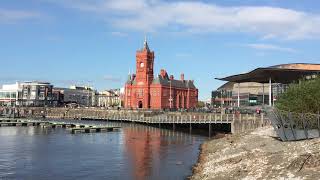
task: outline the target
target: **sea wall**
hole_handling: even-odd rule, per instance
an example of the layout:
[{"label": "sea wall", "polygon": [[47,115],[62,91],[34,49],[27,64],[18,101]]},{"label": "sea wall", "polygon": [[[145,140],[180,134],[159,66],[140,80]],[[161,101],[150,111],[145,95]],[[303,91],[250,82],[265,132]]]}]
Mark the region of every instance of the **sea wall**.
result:
[{"label": "sea wall", "polygon": [[[257,128],[266,126],[271,125],[271,123],[268,118],[266,118],[264,114],[261,114],[261,117],[248,118],[244,117],[245,118],[239,117],[241,118],[237,118],[232,122],[231,127],[231,133],[233,134],[237,134],[251,130],[257,129]],[[244,116],[246,116],[245,114]]]}]

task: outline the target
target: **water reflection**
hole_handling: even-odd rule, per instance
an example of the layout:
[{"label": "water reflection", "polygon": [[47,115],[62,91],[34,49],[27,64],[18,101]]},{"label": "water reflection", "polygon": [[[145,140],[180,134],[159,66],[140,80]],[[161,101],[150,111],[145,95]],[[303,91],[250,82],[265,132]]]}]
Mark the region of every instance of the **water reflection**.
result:
[{"label": "water reflection", "polygon": [[[199,144],[196,140],[196,136],[192,136],[181,132],[176,132],[169,130],[150,127],[138,126],[129,128],[125,128],[124,130],[126,153],[130,158],[130,162],[133,168],[132,176],[136,179],[156,179],[163,176],[167,173],[167,177],[176,174],[175,171],[179,171],[182,169],[187,169],[193,164],[190,164],[190,156],[194,155],[198,152],[197,148]],[[194,153],[191,151],[197,151]]]},{"label": "water reflection", "polygon": [[54,129],[45,129],[38,127],[0,127],[0,179],[89,179],[182,179],[191,174],[191,168],[197,159],[199,145],[207,138],[205,137],[179,132],[134,124],[126,123],[114,123],[84,121],[80,123],[122,126],[123,128],[117,132],[85,134],[72,134],[64,129],[60,128]]},{"label": "water reflection", "polygon": [[158,155],[159,153],[161,140],[160,142],[160,131],[153,133],[146,128],[140,127],[133,127],[129,128],[125,128],[124,130],[125,142],[126,152],[128,155],[133,168],[133,176],[137,179],[142,179],[146,177],[150,177],[152,170],[153,157]]}]

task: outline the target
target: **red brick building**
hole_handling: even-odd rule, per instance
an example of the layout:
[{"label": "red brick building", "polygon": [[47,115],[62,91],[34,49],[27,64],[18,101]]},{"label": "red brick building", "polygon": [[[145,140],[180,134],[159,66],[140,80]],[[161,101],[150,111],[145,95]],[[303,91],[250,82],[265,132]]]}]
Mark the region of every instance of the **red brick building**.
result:
[{"label": "red brick building", "polygon": [[150,109],[188,109],[193,108],[197,105],[198,99],[198,90],[195,86],[193,80],[184,80],[184,74],[181,74],[180,80],[176,80],[171,74],[170,78],[165,70],[163,68],[158,76],[154,77],[154,52],[149,49],[148,45],[145,39],[144,47],[136,52],[136,74],[130,75],[129,76],[125,86],[125,107],[128,108],[139,109],[137,108]]}]

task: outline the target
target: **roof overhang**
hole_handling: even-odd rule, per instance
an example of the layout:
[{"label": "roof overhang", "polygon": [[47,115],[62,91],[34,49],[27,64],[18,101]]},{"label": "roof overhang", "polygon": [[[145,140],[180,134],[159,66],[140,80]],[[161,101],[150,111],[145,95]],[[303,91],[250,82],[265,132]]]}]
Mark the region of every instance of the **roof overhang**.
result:
[{"label": "roof overhang", "polygon": [[216,79],[226,81],[239,83],[248,82],[268,83],[271,77],[272,82],[279,83],[284,83],[284,84],[293,82],[302,78],[309,75],[318,74],[320,73],[320,70],[297,69],[292,69],[278,68],[267,67],[269,68],[258,68],[254,70],[247,73],[239,74],[226,77],[222,78],[214,78]]}]

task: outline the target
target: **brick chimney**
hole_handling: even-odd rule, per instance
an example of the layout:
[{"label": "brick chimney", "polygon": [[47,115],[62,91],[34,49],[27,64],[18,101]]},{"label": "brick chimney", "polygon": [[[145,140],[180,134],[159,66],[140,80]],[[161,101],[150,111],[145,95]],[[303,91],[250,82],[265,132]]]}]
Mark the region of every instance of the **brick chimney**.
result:
[{"label": "brick chimney", "polygon": [[182,73],[180,77],[181,81],[184,81],[184,74]]},{"label": "brick chimney", "polygon": [[167,74],[165,69],[161,69],[160,74],[163,79],[166,75]]}]

